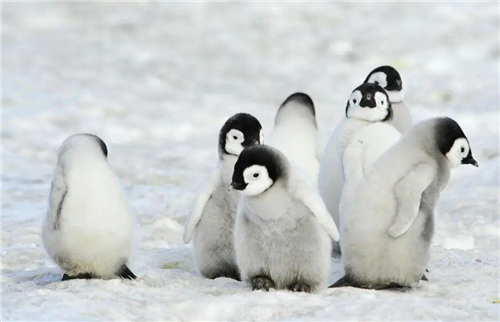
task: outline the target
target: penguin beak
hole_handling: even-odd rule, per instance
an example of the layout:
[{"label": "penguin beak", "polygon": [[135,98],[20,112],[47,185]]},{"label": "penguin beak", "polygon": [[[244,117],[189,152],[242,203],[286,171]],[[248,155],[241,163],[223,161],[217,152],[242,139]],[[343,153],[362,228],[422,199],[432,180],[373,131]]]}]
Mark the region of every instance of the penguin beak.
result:
[{"label": "penguin beak", "polygon": [[462,164],[470,164],[476,167],[478,167],[479,166],[477,161],[470,155],[471,156],[468,156],[462,160]]},{"label": "penguin beak", "polygon": [[360,107],[365,107],[374,108],[376,107],[376,103],[373,95],[369,94],[368,94],[364,96],[360,102]]},{"label": "penguin beak", "polygon": [[237,190],[244,190],[246,188],[247,184],[243,183],[232,182],[229,187],[228,190],[228,191]]}]

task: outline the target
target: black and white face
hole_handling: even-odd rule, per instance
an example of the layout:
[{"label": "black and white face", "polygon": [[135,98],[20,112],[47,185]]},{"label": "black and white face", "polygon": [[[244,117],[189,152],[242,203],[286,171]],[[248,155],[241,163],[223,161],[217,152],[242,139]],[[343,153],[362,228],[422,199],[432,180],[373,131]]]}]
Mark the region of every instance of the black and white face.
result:
[{"label": "black and white face", "polygon": [[385,121],[392,118],[392,109],[387,95],[380,86],[373,84],[363,84],[352,92],[346,107],[346,117],[370,122]]},{"label": "black and white face", "polygon": [[460,138],[455,140],[450,150],[445,155],[449,162],[451,169],[463,164],[470,164],[478,167],[477,161],[473,158],[468,141],[464,138]]},{"label": "black and white face", "polygon": [[381,66],[372,71],[366,78],[365,83],[370,83],[378,85],[382,87],[387,93],[391,102],[394,103],[400,102],[404,100],[404,91],[402,85],[402,80],[397,70],[390,66]]},{"label": "black and white face", "polygon": [[449,162],[451,168],[455,168],[462,164],[470,164],[478,168],[478,163],[473,157],[469,142],[461,128],[455,120],[446,117],[436,119],[436,126],[435,130],[436,140],[439,149]]},{"label": "black and white face", "polygon": [[220,131],[219,140],[219,149],[222,154],[227,154],[237,156],[239,156],[243,149],[252,145],[263,144],[263,132],[261,124],[256,118],[249,114],[239,113],[228,119]]},{"label": "black and white face", "polygon": [[283,172],[276,155],[272,148],[265,146],[256,146],[243,150],[235,165],[232,179],[231,188],[237,190],[242,194],[248,196],[256,196],[261,194],[270,188],[276,182]]}]

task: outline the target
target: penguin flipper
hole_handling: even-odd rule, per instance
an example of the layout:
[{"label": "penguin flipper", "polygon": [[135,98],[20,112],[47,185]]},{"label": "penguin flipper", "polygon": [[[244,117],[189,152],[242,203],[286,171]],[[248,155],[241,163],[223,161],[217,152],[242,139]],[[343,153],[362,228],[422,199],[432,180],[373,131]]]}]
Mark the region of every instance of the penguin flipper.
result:
[{"label": "penguin flipper", "polygon": [[128,279],[132,280],[137,278],[137,276],[128,268],[126,264],[123,264],[117,272],[116,275],[123,279]]},{"label": "penguin flipper", "polygon": [[64,176],[64,169],[62,166],[58,166],[55,175],[54,179],[51,184],[51,188],[49,200],[48,223],[50,229],[55,230],[59,229],[59,224],[63,203],[68,190],[67,187]]},{"label": "penguin flipper", "polygon": [[392,237],[396,238],[406,233],[416,219],[418,215],[423,191],[432,183],[435,175],[435,171],[429,164],[419,164],[412,169],[405,177],[398,182],[394,190],[395,192],[398,207],[396,216],[388,231]]},{"label": "penguin flipper", "polygon": [[305,178],[303,173],[301,173],[299,169],[296,169],[295,173],[297,173],[295,185],[291,192],[295,199],[300,200],[311,212],[318,222],[333,240],[337,242],[339,241],[339,231],[323,200],[320,195],[318,188]]},{"label": "penguin flipper", "polygon": [[183,242],[186,244],[190,242],[195,229],[201,219],[205,206],[208,201],[211,197],[213,192],[221,180],[219,171],[215,170],[209,182],[199,193],[195,199],[192,205],[190,214],[186,222],[183,237]]},{"label": "penguin flipper", "polygon": [[421,279],[423,281],[429,281],[425,274],[424,274]]}]

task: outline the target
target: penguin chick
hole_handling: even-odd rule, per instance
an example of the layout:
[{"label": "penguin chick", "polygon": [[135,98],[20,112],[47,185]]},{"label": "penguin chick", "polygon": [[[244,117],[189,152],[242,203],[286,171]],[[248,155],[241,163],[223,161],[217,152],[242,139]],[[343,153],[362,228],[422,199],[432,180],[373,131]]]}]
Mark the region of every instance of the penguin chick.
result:
[{"label": "penguin chick", "polygon": [[231,186],[242,194],[238,209],[235,230],[235,248],[238,265],[241,271],[242,279],[251,285],[254,290],[285,289],[304,292],[315,292],[324,286],[329,273],[331,246],[331,240],[338,240],[338,230],[326,208],[313,182],[297,168],[291,167],[285,155],[276,149],[268,146],[255,146],[244,150],[236,163]]},{"label": "penguin chick", "polygon": [[185,243],[189,243],[193,237],[193,248],[196,264],[200,274],[208,278],[228,277],[239,280],[240,276],[234,252],[233,239],[234,223],[239,196],[237,192],[228,190],[232,177],[234,166],[240,153],[247,147],[263,143],[262,126],[256,118],[249,114],[239,113],[228,119],[220,131],[218,147],[219,155],[219,161],[210,181],[198,194],[193,204],[190,215],[186,223],[183,239]]},{"label": "penguin chick", "polygon": [[318,139],[319,135],[316,120],[316,113],[313,101],[307,94],[301,93],[296,93],[289,96],[281,105],[276,115],[274,129],[267,139],[267,144],[276,148],[283,152],[291,163],[293,163],[307,173],[316,180],[319,169],[319,148]]},{"label": "penguin chick", "polygon": [[342,261],[347,275],[332,286],[352,286],[364,288],[380,289],[392,287],[409,287],[420,280],[423,276],[429,260],[430,247],[434,229],[434,210],[441,194],[450,179],[450,169],[462,164],[470,164],[478,166],[472,155],[468,139],[458,124],[450,118],[442,117],[427,120],[416,125],[375,162],[358,184],[346,205],[341,228]]},{"label": "penguin chick", "polygon": [[[337,226],[340,227],[340,212],[339,208],[345,181],[343,163],[345,150],[355,139],[359,131],[361,138],[366,138],[363,129],[376,123],[385,123],[374,126],[375,129],[381,126],[384,137],[397,136],[386,124],[392,119],[392,109],[386,92],[379,85],[366,83],[361,85],[354,89],[346,105],[345,112],[346,118],[343,119],[334,131],[326,147],[321,160],[320,169],[318,179],[320,193]],[[334,243],[333,248],[333,255],[337,257],[340,256],[340,248],[338,244]],[[364,168],[375,159],[380,154],[375,150],[375,155],[368,158],[368,162],[365,162]],[[346,171],[351,171],[356,168],[348,162]],[[373,143],[376,138],[368,138]],[[356,182],[359,178],[359,173],[357,178],[351,182]],[[380,148],[386,149],[387,145]],[[351,153],[355,150],[353,146]],[[367,133],[371,131],[368,128]]]},{"label": "penguin chick", "polygon": [[65,272],[62,280],[81,278],[100,278],[107,279],[117,277],[132,279],[137,278],[126,265],[131,252],[134,227],[134,219],[129,209],[125,195],[119,181],[110,168],[107,161],[108,151],[106,145],[99,137],[89,134],[76,134],[65,140],[59,150],[57,163],[49,197],[49,208],[42,228],[43,242],[48,254]]},{"label": "penguin chick", "polygon": [[380,66],[369,73],[369,74],[363,83],[373,83],[379,85],[386,90],[394,112],[393,118],[390,122],[399,132],[403,134],[411,128],[413,124],[412,117],[410,112],[404,101],[405,94],[403,89],[403,85],[401,77],[398,71],[394,68],[390,66]]}]

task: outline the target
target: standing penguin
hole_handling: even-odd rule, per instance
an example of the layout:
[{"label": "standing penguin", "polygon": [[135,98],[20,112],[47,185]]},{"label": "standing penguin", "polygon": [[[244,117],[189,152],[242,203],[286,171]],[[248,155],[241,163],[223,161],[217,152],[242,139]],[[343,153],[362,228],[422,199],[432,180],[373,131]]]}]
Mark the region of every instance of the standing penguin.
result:
[{"label": "standing penguin", "polygon": [[283,153],[269,146],[254,146],[243,151],[235,166],[231,186],[242,194],[238,209],[235,230],[235,247],[237,260],[243,280],[251,284],[253,290],[286,289],[302,292],[313,292],[324,286],[329,273],[331,246],[331,240],[338,240],[338,230],[319,195],[313,182],[301,171],[292,167]]},{"label": "standing penguin", "polygon": [[441,193],[448,183],[450,176],[450,169],[462,164],[470,164],[478,166],[472,155],[468,140],[459,125],[452,119],[445,117],[431,119],[417,124],[397,143],[379,158],[360,182],[347,202],[342,219],[342,260],[346,275],[331,287],[349,286],[378,289],[394,287],[408,287],[422,278],[429,259],[430,246],[434,229],[434,210]]},{"label": "standing penguin", "polygon": [[386,90],[394,112],[394,116],[391,122],[398,131],[403,134],[411,128],[413,124],[411,114],[404,102],[404,93],[402,80],[397,70],[390,66],[382,66],[371,71],[363,83],[373,83],[379,85]]},{"label": "standing penguin", "polygon": [[307,94],[301,93],[296,93],[289,96],[281,105],[276,115],[274,129],[267,139],[267,144],[276,148],[283,152],[291,162],[298,166],[316,180],[319,171],[318,146],[318,139],[319,135],[316,120],[316,114],[314,104],[312,100]]},{"label": "standing penguin", "polygon": [[108,150],[104,142],[93,134],[76,134],[65,140],[59,150],[58,161],[52,183],[49,201],[49,208],[43,226],[43,240],[45,248],[49,255],[65,272],[62,280],[119,277],[129,279],[137,278],[126,265],[131,251],[134,226],[134,219],[130,212],[123,189],[108,164],[107,159]]},{"label": "standing penguin", "polygon": [[[321,161],[318,182],[321,195],[337,226],[340,227],[339,208],[345,179],[343,163],[345,150],[351,143],[359,131],[362,136],[375,143],[377,138],[369,138],[369,130],[364,136],[362,130],[376,122],[380,122],[385,124],[374,126],[381,128],[385,136],[390,138],[391,136],[397,139],[397,134],[386,124],[392,119],[392,110],[391,105],[387,98],[387,93],[379,85],[366,83],[354,89],[346,105],[345,112],[346,116],[337,127],[333,133],[326,147]],[[338,244],[334,243],[333,248],[333,256],[340,256],[340,248]],[[380,153],[374,148],[375,156],[368,158],[373,162]],[[382,141],[386,145],[380,148],[385,151],[391,142],[390,141]],[[347,171],[351,171],[352,166],[347,163]]]},{"label": "standing penguin", "polygon": [[219,163],[208,185],[201,190],[195,200],[185,227],[184,236],[184,243],[189,243],[194,233],[193,248],[196,262],[199,272],[204,276],[212,279],[220,277],[227,277],[239,280],[240,276],[234,252],[233,239],[234,223],[239,197],[238,192],[229,190],[235,164],[240,153],[247,147],[263,143],[262,126],[256,118],[249,114],[239,113],[228,119],[220,131],[218,147],[219,155]]}]

